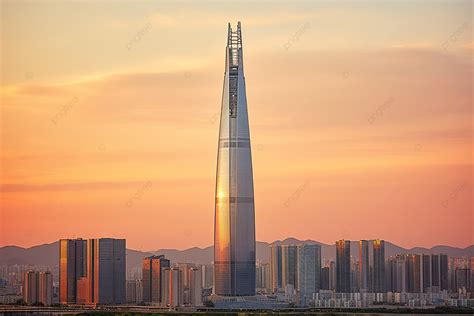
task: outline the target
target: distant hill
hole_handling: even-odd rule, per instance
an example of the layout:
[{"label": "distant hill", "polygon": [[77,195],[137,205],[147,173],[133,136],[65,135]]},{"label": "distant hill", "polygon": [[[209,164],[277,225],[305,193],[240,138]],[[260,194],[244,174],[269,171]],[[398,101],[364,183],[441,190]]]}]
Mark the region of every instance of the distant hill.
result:
[{"label": "distant hill", "polygon": [[[42,266],[48,266],[53,267],[58,265],[59,261],[59,240],[53,243],[40,245],[29,248],[25,248],[14,246],[6,246],[0,248],[0,264],[26,264]],[[141,264],[142,258],[152,255],[152,253],[126,249],[127,261],[127,267],[133,267]]]},{"label": "distant hill", "polygon": [[[59,261],[59,241],[53,243],[40,245],[29,248],[25,248],[14,246],[6,246],[0,248],[0,264],[27,264],[47,266],[57,266]],[[184,250],[168,249],[163,249],[147,252],[127,249],[127,267],[132,268],[140,266],[142,258],[155,254],[162,254],[173,262],[188,262],[206,264],[210,264],[213,259],[213,246],[203,248],[199,248],[195,247]],[[459,256],[474,257],[474,244],[463,249],[449,246],[436,246],[429,249],[418,247],[406,249],[386,241],[385,253],[387,258],[396,254],[417,253],[431,254],[434,253],[444,253],[450,256]],[[289,238],[282,241],[278,240],[271,244],[282,244],[286,245],[295,244],[317,244],[321,245],[323,259],[334,260],[335,256],[335,246],[325,244],[312,240],[306,240],[302,241],[294,238]],[[261,260],[265,262],[269,262],[270,256],[270,244],[266,242],[257,242],[257,260]],[[358,256],[358,242],[351,242],[351,254],[356,257]]]}]

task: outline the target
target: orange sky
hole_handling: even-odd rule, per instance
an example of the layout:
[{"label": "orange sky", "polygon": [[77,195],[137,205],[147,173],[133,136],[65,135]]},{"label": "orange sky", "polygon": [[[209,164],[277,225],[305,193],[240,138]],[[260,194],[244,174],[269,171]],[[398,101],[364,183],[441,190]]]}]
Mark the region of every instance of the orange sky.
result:
[{"label": "orange sky", "polygon": [[127,247],[138,249],[205,247],[212,244],[218,123],[224,66],[227,23],[242,20],[245,69],[253,154],[256,212],[257,240],[268,241],[290,237],[332,243],[337,239],[382,238],[406,247],[442,244],[464,247],[473,243],[473,80],[472,2],[345,3],[278,2],[272,5],[234,2],[229,3],[157,2],[142,3],[2,1],[1,58],[1,150],[0,245],[30,246],[63,238],[106,236],[127,238]]}]

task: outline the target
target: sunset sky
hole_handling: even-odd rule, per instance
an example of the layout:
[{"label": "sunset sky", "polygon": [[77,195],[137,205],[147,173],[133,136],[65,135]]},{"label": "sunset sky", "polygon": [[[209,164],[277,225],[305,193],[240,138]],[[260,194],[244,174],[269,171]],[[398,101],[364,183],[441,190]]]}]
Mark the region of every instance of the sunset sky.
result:
[{"label": "sunset sky", "polygon": [[206,247],[213,243],[214,196],[219,115],[223,80],[227,23],[242,23],[244,58],[253,160],[257,241],[271,241],[292,237],[332,243],[337,239],[384,239],[404,247],[446,245],[465,247],[474,243],[473,192],[473,1],[333,2],[286,1],[266,2],[197,2],[19,1],[1,1],[1,147],[0,246],[12,244],[27,247],[64,238],[119,237],[127,239],[127,248],[144,249]]}]

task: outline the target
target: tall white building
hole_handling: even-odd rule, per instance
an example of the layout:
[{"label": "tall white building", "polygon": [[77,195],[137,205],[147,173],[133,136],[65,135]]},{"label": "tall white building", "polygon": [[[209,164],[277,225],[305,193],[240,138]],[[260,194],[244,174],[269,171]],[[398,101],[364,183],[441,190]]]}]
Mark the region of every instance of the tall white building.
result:
[{"label": "tall white building", "polygon": [[214,274],[214,270],[213,265],[202,265],[201,270],[202,268],[202,287],[205,288],[209,288],[213,287]]},{"label": "tall white building", "polygon": [[183,275],[182,271],[177,266],[172,268],[164,268],[163,271],[162,296],[162,305],[166,307],[171,307],[171,308],[183,305],[184,287],[183,280]]},{"label": "tall white building", "polygon": [[39,272],[39,300],[44,306],[48,306],[52,305],[53,299],[53,276],[51,272],[47,271],[45,272]]},{"label": "tall white building", "polygon": [[129,303],[135,304],[142,303],[143,301],[143,281],[139,279],[135,280],[127,280],[126,285],[126,302]]},{"label": "tall white building", "polygon": [[175,267],[170,270],[171,275],[170,276],[170,295],[169,306],[174,307],[183,305],[184,284],[183,281],[183,272],[179,268]]},{"label": "tall white building", "polygon": [[40,303],[45,306],[49,306],[52,304],[53,288],[53,279],[52,274],[48,271],[44,272],[30,271],[26,271],[24,274],[23,285],[22,283],[23,296],[24,302],[31,305]]},{"label": "tall white building", "polygon": [[189,286],[190,300],[190,304],[193,306],[201,306],[202,304],[202,276],[201,271],[197,268],[190,268],[189,271]]},{"label": "tall white building", "polygon": [[256,267],[256,287],[259,289],[264,289],[266,293],[270,293],[271,291],[271,267],[269,263],[258,263]]}]

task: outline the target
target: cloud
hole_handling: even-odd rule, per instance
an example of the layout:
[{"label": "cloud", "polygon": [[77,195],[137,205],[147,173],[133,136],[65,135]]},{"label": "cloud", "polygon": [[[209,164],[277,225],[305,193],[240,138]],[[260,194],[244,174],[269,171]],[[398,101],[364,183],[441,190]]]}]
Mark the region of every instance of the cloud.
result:
[{"label": "cloud", "polygon": [[0,192],[27,192],[50,191],[67,191],[90,190],[109,189],[126,187],[135,186],[144,183],[140,182],[91,182],[87,183],[65,183],[43,184],[0,184]]},{"label": "cloud", "polygon": [[462,46],[464,48],[470,50],[474,50],[474,42],[472,42],[467,44],[466,44]]},{"label": "cloud", "polygon": [[429,49],[433,48],[434,45],[432,43],[424,42],[418,42],[414,43],[402,43],[394,44],[391,46],[392,48],[403,49],[411,49],[409,50],[418,49]]}]

